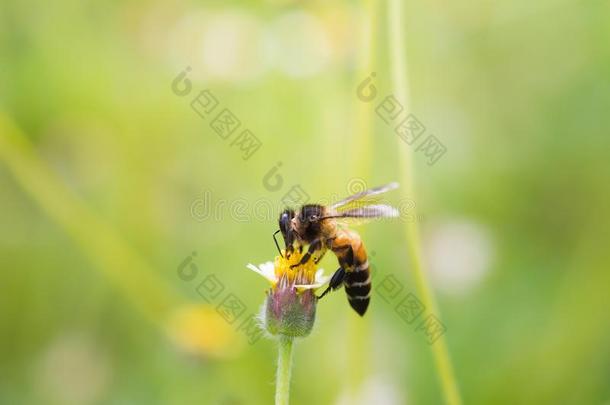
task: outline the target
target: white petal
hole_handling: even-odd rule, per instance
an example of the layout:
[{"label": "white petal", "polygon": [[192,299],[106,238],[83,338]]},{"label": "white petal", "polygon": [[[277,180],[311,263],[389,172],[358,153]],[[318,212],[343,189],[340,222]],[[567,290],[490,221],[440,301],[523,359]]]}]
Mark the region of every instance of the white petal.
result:
[{"label": "white petal", "polygon": [[271,272],[269,272],[269,267],[266,265],[270,263],[265,263],[260,266],[260,268],[248,263],[247,268],[259,274],[264,277],[268,280],[273,283],[277,283],[277,279],[273,270],[273,264],[271,264]]},{"label": "white petal", "polygon": [[321,287],[323,285],[321,284],[295,284],[296,289],[297,288],[304,289],[316,289]]},{"label": "white petal", "polygon": [[320,269],[318,269],[315,275],[315,280],[316,284],[321,283],[321,284],[325,284],[329,281],[330,277],[331,276],[326,276],[324,275],[324,271],[321,267]]},{"label": "white petal", "polygon": [[277,282],[277,279],[275,273],[275,267],[274,263],[269,261],[261,264],[260,263],[259,267],[263,273],[268,279],[272,279]]}]

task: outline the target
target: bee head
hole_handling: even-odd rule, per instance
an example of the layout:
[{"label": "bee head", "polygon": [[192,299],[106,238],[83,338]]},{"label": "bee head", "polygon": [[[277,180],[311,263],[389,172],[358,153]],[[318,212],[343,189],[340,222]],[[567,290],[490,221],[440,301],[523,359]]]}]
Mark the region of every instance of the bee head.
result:
[{"label": "bee head", "polygon": [[315,204],[310,204],[302,207],[296,220],[296,224],[295,228],[301,238],[307,242],[311,242],[319,236],[321,229],[321,219],[323,218],[324,210],[323,206]]},{"label": "bee head", "polygon": [[295,216],[295,211],[291,209],[286,209],[280,214],[278,222],[280,230],[284,239],[286,252],[290,252],[292,250],[294,241],[295,241],[295,236],[292,224]]}]

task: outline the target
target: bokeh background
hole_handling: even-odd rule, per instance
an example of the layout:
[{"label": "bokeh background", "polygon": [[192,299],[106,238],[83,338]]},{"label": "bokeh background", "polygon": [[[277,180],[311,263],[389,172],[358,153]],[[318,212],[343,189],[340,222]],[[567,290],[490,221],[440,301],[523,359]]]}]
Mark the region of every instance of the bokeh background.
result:
[{"label": "bokeh background", "polygon": [[[247,335],[221,317],[215,308],[229,292],[240,299],[249,315],[258,312],[268,284],[244,266],[271,260],[276,252],[271,238],[283,197],[297,184],[315,201],[342,197],[357,188],[415,177],[412,196],[399,192],[388,195],[390,203],[408,205],[400,220],[377,222],[361,229],[379,277],[394,276],[406,293],[418,294],[408,256],[404,227],[413,220],[421,231],[424,269],[434,289],[457,381],[464,403],[606,403],[610,402],[609,230],[608,111],[610,107],[610,3],[601,1],[406,2],[402,16],[405,35],[399,41],[407,62],[410,99],[403,103],[448,150],[433,166],[374,113],[377,105],[391,90],[387,2],[326,1],[136,2],[4,0],[0,9],[0,402],[7,404],[267,404],[273,399],[276,347],[267,338],[250,345]],[[292,396],[294,404],[409,404],[442,403],[443,397],[427,337],[398,315],[395,301],[385,302],[376,291],[365,319],[357,318],[340,290],[320,303],[315,332],[296,346]],[[233,138],[223,139],[191,107],[191,101],[205,88],[260,140],[262,146],[246,161]],[[373,71],[379,96],[370,104],[357,98],[356,87]],[[207,302],[196,289],[211,274],[224,286],[223,294]],[[171,82],[189,66],[190,94],[178,96]],[[413,155],[414,171],[405,176],[398,161],[402,148]],[[337,262],[328,254],[321,267],[333,272]],[[277,176],[274,190],[264,178],[275,166]]]}]

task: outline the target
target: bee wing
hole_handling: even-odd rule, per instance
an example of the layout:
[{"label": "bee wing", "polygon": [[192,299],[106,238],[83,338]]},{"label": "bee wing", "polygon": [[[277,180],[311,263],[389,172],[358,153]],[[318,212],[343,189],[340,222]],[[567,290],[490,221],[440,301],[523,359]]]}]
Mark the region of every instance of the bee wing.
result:
[{"label": "bee wing", "polygon": [[371,205],[355,208],[340,212],[337,212],[334,217],[337,222],[347,225],[359,225],[380,218],[389,218],[398,217],[399,213],[397,209],[388,205],[382,204],[377,204],[375,205]]},{"label": "bee wing", "polygon": [[[395,189],[399,186],[397,182],[393,182],[388,184],[363,191],[350,196],[334,204],[330,205],[330,208],[333,213],[339,214],[352,211],[357,214],[356,210],[369,206],[375,206],[373,205],[382,206],[377,204],[380,200],[382,194]],[[366,214],[362,212],[358,214]],[[371,214],[371,212],[366,213]]]}]

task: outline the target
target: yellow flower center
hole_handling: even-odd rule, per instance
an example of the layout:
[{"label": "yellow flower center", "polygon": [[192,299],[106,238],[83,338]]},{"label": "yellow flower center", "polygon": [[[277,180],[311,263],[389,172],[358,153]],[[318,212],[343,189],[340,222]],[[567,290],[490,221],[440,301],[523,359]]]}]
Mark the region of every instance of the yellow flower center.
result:
[{"label": "yellow flower center", "polygon": [[286,282],[289,284],[299,284],[297,285],[311,284],[315,284],[315,275],[317,270],[317,266],[314,261],[313,257],[304,264],[300,266],[299,262],[304,255],[297,250],[296,250],[291,254],[290,258],[286,258],[285,251],[282,252],[284,256],[276,256],[274,261],[275,273],[279,283]]}]

